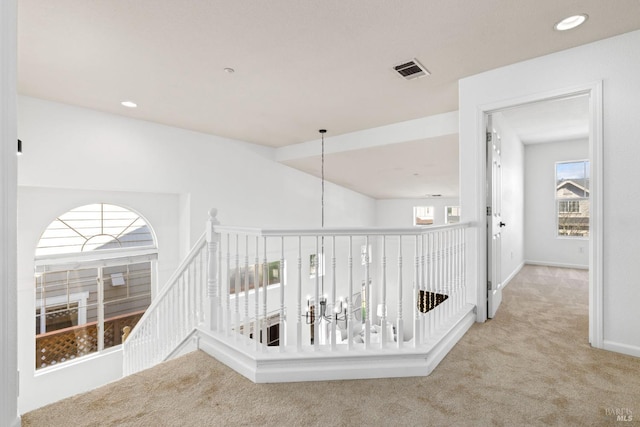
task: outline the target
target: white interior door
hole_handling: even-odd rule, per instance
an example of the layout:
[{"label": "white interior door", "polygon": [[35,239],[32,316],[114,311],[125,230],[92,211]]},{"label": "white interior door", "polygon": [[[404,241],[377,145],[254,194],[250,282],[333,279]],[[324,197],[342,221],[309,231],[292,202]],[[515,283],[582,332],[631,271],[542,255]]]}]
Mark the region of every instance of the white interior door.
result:
[{"label": "white interior door", "polygon": [[502,221],[501,213],[502,185],[501,144],[500,137],[493,129],[491,123],[491,116],[488,116],[487,143],[487,246],[487,312],[489,319],[494,317],[501,302],[502,298],[501,255],[501,245],[502,241],[501,230],[506,225]]}]

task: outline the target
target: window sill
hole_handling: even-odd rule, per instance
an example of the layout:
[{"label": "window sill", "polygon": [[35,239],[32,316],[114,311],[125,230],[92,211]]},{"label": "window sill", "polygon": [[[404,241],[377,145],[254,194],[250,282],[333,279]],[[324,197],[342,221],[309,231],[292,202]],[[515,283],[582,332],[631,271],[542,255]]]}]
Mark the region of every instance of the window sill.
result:
[{"label": "window sill", "polygon": [[556,236],[556,239],[561,240],[572,240],[585,241],[589,241],[589,237],[575,236]]},{"label": "window sill", "polygon": [[83,356],[51,366],[35,370],[34,377],[46,376],[46,375],[75,366],[77,366],[114,353],[122,352],[122,345],[118,345],[109,348],[102,351]]}]

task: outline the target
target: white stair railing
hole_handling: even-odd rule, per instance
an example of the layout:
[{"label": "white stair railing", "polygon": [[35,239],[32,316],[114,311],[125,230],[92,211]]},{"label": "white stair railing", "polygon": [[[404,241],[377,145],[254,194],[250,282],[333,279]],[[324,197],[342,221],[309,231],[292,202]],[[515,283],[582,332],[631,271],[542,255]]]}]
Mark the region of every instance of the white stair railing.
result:
[{"label": "white stair railing", "polygon": [[[250,352],[338,352],[353,350],[414,348],[433,344],[454,321],[472,308],[467,296],[464,253],[468,224],[394,229],[377,228],[285,230],[214,226],[213,231],[219,244],[216,260],[216,301],[211,305],[219,320],[210,329],[225,337],[230,344]],[[253,331],[257,325],[261,331],[260,338]],[[277,323],[277,331],[266,327]],[[269,337],[278,336],[277,345]]]},{"label": "white stair railing", "polygon": [[474,308],[467,295],[464,257],[468,224],[390,229],[375,228],[283,230],[219,226],[214,208],[210,213],[206,231],[170,280],[153,301],[124,344],[124,374],[128,375],[162,362],[176,353],[195,331],[207,331],[227,346],[234,347],[246,355],[310,352],[325,354],[356,351],[363,356],[369,350],[428,351],[451,327]]},{"label": "white stair railing", "polygon": [[130,333],[123,345],[123,371],[125,376],[153,366],[167,359],[189,336],[205,319],[205,308],[208,272],[208,260],[206,235],[202,235],[183,262],[152,302],[143,316]]}]

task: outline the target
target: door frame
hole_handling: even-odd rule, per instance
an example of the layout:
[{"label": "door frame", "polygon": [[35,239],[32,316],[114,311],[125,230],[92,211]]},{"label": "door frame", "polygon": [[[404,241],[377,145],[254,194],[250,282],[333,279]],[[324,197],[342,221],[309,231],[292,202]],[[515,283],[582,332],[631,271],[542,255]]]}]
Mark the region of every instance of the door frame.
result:
[{"label": "door frame", "polygon": [[[488,115],[501,110],[538,102],[579,95],[589,95],[589,158],[591,170],[590,218],[589,259],[589,341],[593,347],[603,348],[604,323],[603,318],[603,202],[604,198],[603,175],[603,90],[602,81],[597,81],[592,83],[564,88],[556,90],[531,94],[521,97],[478,106],[477,113],[477,135],[481,135],[480,139],[484,144]],[[477,266],[477,321],[483,322],[487,320],[486,302],[487,294],[487,266],[480,262]],[[485,202],[478,205],[478,239],[476,248],[479,260],[487,259],[487,237]],[[481,178],[480,200],[486,200],[486,148],[479,150],[478,166]]]},{"label": "door frame", "polygon": [[501,138],[499,133],[495,130],[491,112],[485,116],[486,124],[485,134],[486,170],[486,181],[487,196],[485,201],[487,222],[487,257],[486,261],[487,267],[487,278],[485,282],[487,286],[487,318],[493,318],[502,300],[502,290],[504,286],[502,275],[502,199],[502,183]]}]

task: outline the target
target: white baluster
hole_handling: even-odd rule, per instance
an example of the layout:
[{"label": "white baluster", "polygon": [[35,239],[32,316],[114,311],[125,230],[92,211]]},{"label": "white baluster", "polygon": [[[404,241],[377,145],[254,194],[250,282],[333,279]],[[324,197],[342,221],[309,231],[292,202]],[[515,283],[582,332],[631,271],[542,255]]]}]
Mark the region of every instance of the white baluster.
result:
[{"label": "white baluster", "polygon": [[466,290],[467,286],[466,275],[466,247],[467,233],[465,230],[465,234],[463,236],[463,242],[461,250],[462,256],[462,282],[465,292],[465,303],[466,301]]},{"label": "white baluster", "polygon": [[397,348],[401,348],[403,345],[403,338],[404,334],[403,325],[403,260],[402,239],[402,235],[399,236],[398,263],[398,304],[397,313],[396,334],[396,338]]},{"label": "white baluster", "polygon": [[[427,269],[424,274],[426,275],[426,286],[425,291],[427,291],[425,300],[427,309],[431,306],[431,294],[429,293],[432,289],[434,285],[437,267],[435,255],[433,248],[435,244],[435,233],[428,233],[424,238],[426,243],[425,248],[428,264]],[[423,332],[425,337],[431,335],[431,329],[433,325],[434,315],[434,311],[429,311],[425,314],[424,318],[426,322]]]},{"label": "white baluster", "polygon": [[219,300],[219,313],[216,314],[218,329],[219,332],[223,330],[224,324],[224,311],[222,305],[223,288],[222,271],[223,273],[222,264],[222,250],[221,246],[222,236],[218,233],[219,237],[218,251],[217,286],[217,292]]},{"label": "white baluster", "polygon": [[189,327],[186,329],[191,330],[197,323],[196,319],[198,314],[197,301],[197,263],[197,256],[189,267],[189,286],[190,298],[189,305],[190,303],[190,308],[188,312],[189,318]]},{"label": "white baluster", "polygon": [[231,333],[231,305],[230,301],[231,285],[232,276],[231,275],[231,255],[230,246],[231,234],[226,232],[227,249],[226,254],[226,269],[227,273],[225,279],[225,286],[226,290],[225,295],[226,302],[225,325],[225,332],[228,337]]},{"label": "white baluster", "polygon": [[421,342],[420,337],[421,335],[420,330],[419,313],[418,306],[420,290],[420,250],[421,246],[420,242],[421,236],[415,235],[414,254],[414,269],[413,292],[413,345],[415,349]]},{"label": "white baluster", "polygon": [[284,250],[285,252],[284,236],[281,236],[281,248],[280,269],[279,273],[280,285],[280,304],[279,327],[279,351],[284,353],[285,345],[285,338],[286,334],[285,327],[285,277],[284,273],[285,269],[285,257]]},{"label": "white baluster", "polygon": [[369,285],[370,275],[370,270],[369,249],[369,236],[366,236],[365,239],[365,283],[364,287],[365,291],[365,324],[365,349],[370,349],[370,341],[371,319],[370,314],[371,294],[370,296],[372,290]]},{"label": "white baluster", "polygon": [[[437,292],[440,285],[440,248],[441,250],[440,241],[440,233],[436,231],[433,235],[433,251],[431,255],[433,260],[433,281],[431,284],[431,292]],[[430,331],[432,336],[438,328],[440,324],[438,316],[441,311],[434,308],[431,312],[433,321],[431,327]],[[433,305],[437,301],[433,293]]]},{"label": "white baluster", "polygon": [[[199,321],[202,322],[206,320],[205,305],[204,307],[208,282],[208,255],[207,251],[202,251],[200,255],[199,273],[200,279],[199,299],[200,307],[200,316]],[[218,302],[217,306],[218,308],[215,314],[216,318],[216,325],[219,326],[220,324],[221,301],[220,296],[220,274],[219,270],[216,274],[216,293],[218,296]],[[215,256],[219,259],[220,250],[218,246],[218,254]],[[217,271],[219,269],[220,263],[218,263]]]},{"label": "white baluster", "polygon": [[387,338],[386,327],[386,292],[387,288],[386,271],[386,235],[382,235],[382,257],[381,261],[382,265],[381,280],[382,278],[381,301],[382,307],[380,315],[380,348],[384,348],[386,343]]},{"label": "white baluster", "polygon": [[245,234],[245,254],[244,277],[244,323],[243,330],[246,343],[250,345],[250,341],[248,339],[250,335],[249,310],[249,236]]},{"label": "white baluster", "polygon": [[297,309],[296,316],[297,320],[296,329],[296,348],[298,352],[302,351],[302,284],[302,253],[301,236],[298,236],[298,247],[297,270]]},{"label": "white baluster", "polygon": [[[447,230],[440,231],[441,247],[441,252],[440,250],[441,258],[440,262],[441,268],[441,279],[439,287],[439,292],[443,294],[447,294],[447,269],[448,253]],[[448,304],[444,302],[439,306],[440,310],[441,326],[446,321],[448,316],[447,309]]]},{"label": "white baluster", "polygon": [[[319,316],[321,315],[320,306],[319,286],[320,280],[321,269],[324,263],[324,258],[321,263],[319,248],[319,239],[316,235],[316,267],[315,287],[313,317],[313,342],[314,350],[318,351],[319,347],[319,327],[320,323]],[[324,257],[324,253],[322,256]]]},{"label": "white baluster", "polygon": [[[444,232],[441,231],[437,233],[438,245],[437,255],[438,257],[438,276],[435,291],[439,293],[443,293],[444,277],[444,240]],[[438,307],[441,308],[435,312],[438,314],[438,321],[437,325],[438,329],[441,327],[444,316],[442,307]]]},{"label": "white baluster", "polygon": [[465,265],[463,260],[464,250],[463,252],[464,243],[465,229],[461,228],[458,231],[459,236],[458,241],[458,280],[459,304],[459,308],[463,307],[465,301],[464,284],[463,277]]},{"label": "white baluster", "polygon": [[448,320],[453,314],[454,297],[453,292],[453,230],[446,230],[447,248],[447,291],[450,297],[446,303],[447,317]]},{"label": "white baluster", "polygon": [[[352,255],[353,247],[352,245],[353,237],[349,235],[348,254],[348,298],[349,298],[347,306],[347,319],[346,326],[347,332],[348,350],[352,350],[353,346],[353,339],[352,335],[353,329],[353,312],[355,308],[353,298],[353,253]],[[361,310],[361,307],[357,308]]]},{"label": "white baluster", "polygon": [[456,301],[457,295],[455,281],[456,283],[456,274],[455,276],[456,268],[456,245],[457,229],[449,230],[449,255],[450,259],[449,264],[449,287],[451,294],[451,301],[449,302],[450,306],[449,310],[451,315],[455,314],[456,310]]},{"label": "white baluster", "polygon": [[260,238],[256,235],[256,256],[253,267],[253,285],[255,289],[254,295],[255,315],[253,319],[253,341],[257,352],[260,347],[260,330],[259,332],[260,324],[257,322],[260,317]]},{"label": "white baluster", "polygon": [[[441,289],[441,293],[446,294],[447,292],[447,256],[448,258],[447,249],[447,230],[443,230],[441,233],[441,243],[442,247],[441,254],[441,283],[440,287]],[[441,325],[446,321],[447,317],[447,305],[445,301],[441,305]]]},{"label": "white baluster", "polygon": [[458,246],[457,250],[458,258],[458,263],[457,278],[459,298],[459,309],[464,305],[464,292],[463,273],[464,269],[463,254],[463,246],[465,229],[461,228],[458,231]]},{"label": "white baluster", "polygon": [[235,237],[235,261],[234,284],[234,301],[235,299],[234,318],[233,324],[234,330],[234,338],[236,341],[239,337],[240,331],[239,332],[240,324],[240,317],[239,300],[241,295],[240,274],[239,251],[239,236],[236,232]]},{"label": "white baluster", "polygon": [[267,327],[268,312],[267,309],[267,300],[268,272],[267,249],[267,237],[263,237],[264,254],[263,263],[263,284],[262,288],[263,296],[263,318],[261,323],[260,319],[256,319],[256,332],[259,335],[258,331],[261,324],[262,334],[262,351],[266,351],[268,346]]},{"label": "white baluster", "polygon": [[185,304],[187,300],[185,293],[186,286],[185,285],[185,277],[184,272],[180,277],[178,281],[178,286],[174,289],[176,289],[176,295],[178,302],[179,311],[178,316],[177,332],[175,336],[176,343],[177,345],[177,337],[183,333],[186,315],[186,309]]},{"label": "white baluster", "polygon": [[207,290],[210,301],[210,307],[211,311],[210,318],[210,326],[211,330],[217,330],[219,321],[219,313],[221,310],[219,289],[218,282],[218,258],[220,235],[214,231],[214,227],[219,224],[217,217],[217,209],[213,208],[209,211],[209,218],[207,222],[206,233],[206,237],[208,252]]},{"label": "white baluster", "polygon": [[333,304],[333,313],[329,314],[333,317],[333,321],[331,323],[331,347],[332,351],[336,351],[336,335],[337,313],[335,310],[337,306],[336,275],[336,259],[335,252],[336,254],[335,243],[335,236],[331,236],[332,254],[331,262],[332,280],[332,290],[331,292]]}]

